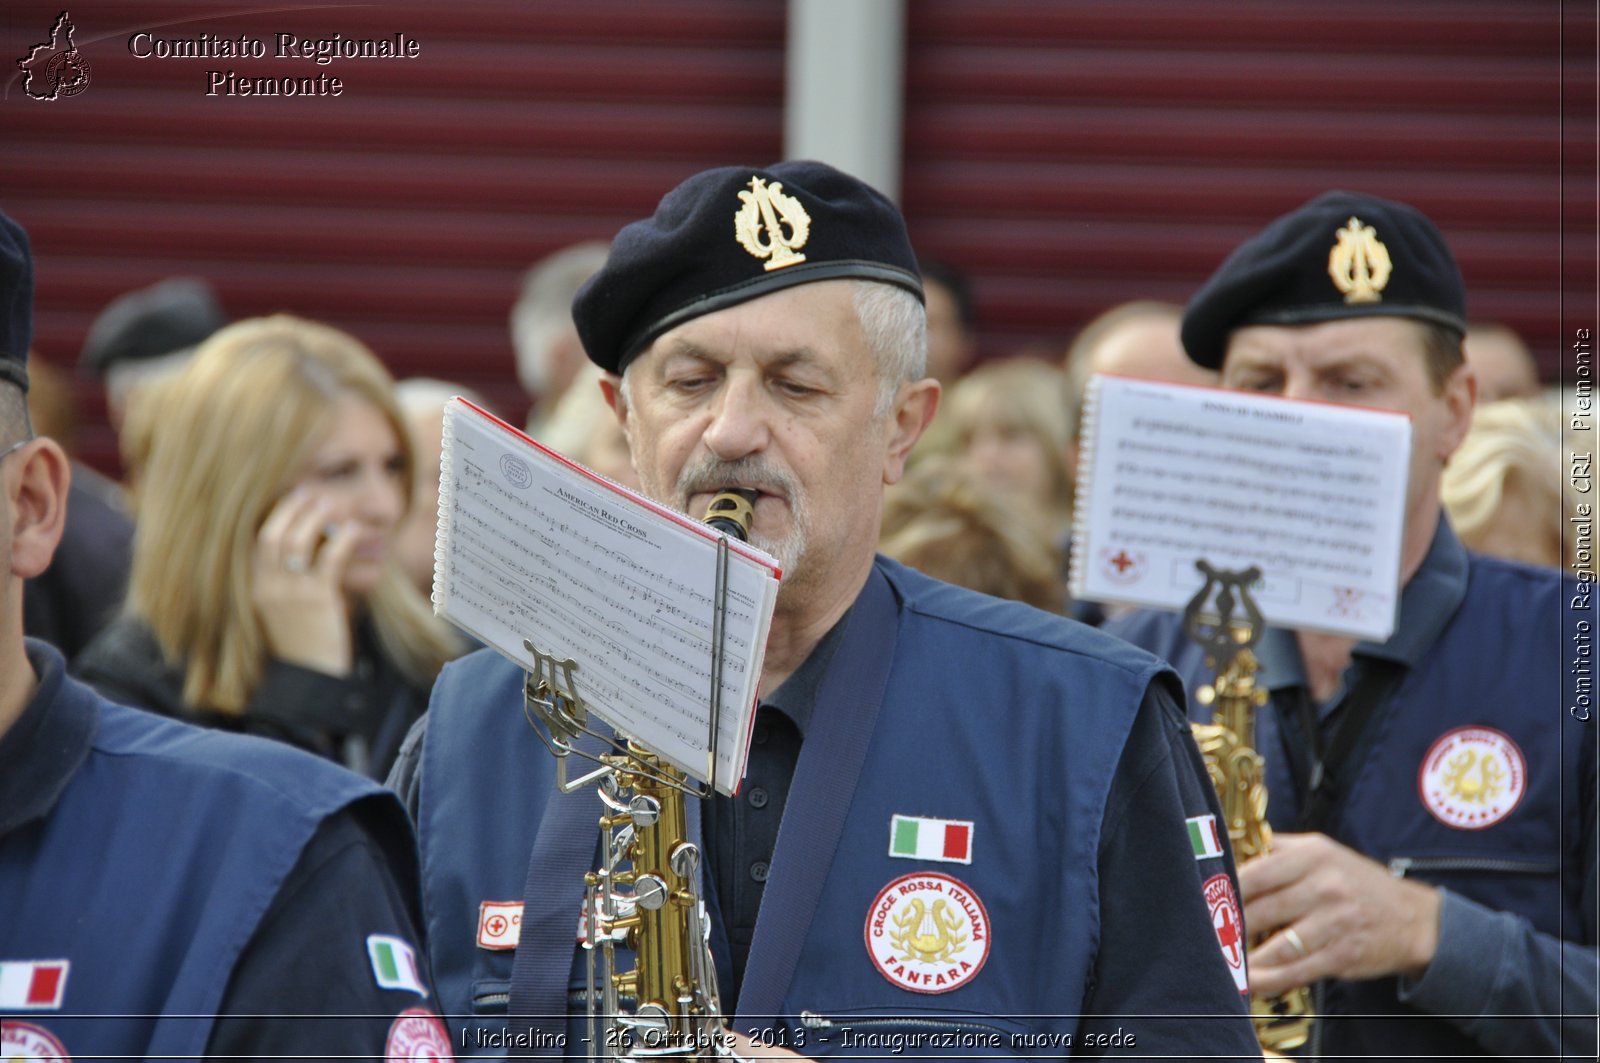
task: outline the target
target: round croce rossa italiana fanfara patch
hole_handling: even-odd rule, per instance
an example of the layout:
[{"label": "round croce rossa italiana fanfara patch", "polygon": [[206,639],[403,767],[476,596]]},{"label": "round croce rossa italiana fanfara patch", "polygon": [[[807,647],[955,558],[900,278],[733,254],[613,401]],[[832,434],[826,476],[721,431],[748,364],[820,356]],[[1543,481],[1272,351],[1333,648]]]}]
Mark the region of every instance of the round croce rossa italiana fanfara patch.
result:
[{"label": "round croce rossa italiana fanfara patch", "polygon": [[1461,830],[1480,830],[1495,825],[1510,815],[1520,802],[1527,786],[1526,761],[1520,749],[1505,733],[1484,726],[1468,726],[1448,731],[1433,742],[1419,767],[1418,784],[1420,799],[1431,814],[1447,826]]},{"label": "round croce rossa italiana fanfara patch", "polygon": [[883,888],[871,904],[865,927],[865,943],[873,964],[888,981],[909,991],[931,994],[946,993],[966,985],[982,969],[991,947],[990,922],[982,900],[961,881],[942,873],[920,872],[899,877]]}]

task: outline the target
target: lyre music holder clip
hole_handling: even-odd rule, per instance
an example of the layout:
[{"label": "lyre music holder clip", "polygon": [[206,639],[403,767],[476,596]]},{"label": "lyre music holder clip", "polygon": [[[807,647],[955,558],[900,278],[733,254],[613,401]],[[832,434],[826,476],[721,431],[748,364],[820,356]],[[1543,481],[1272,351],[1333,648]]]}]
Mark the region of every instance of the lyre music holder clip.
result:
[{"label": "lyre music holder clip", "polygon": [[[1196,559],[1195,566],[1205,577],[1204,584],[1184,607],[1183,616],[1184,630],[1206,653],[1220,671],[1243,650],[1252,647],[1259,638],[1264,626],[1264,618],[1250,590],[1251,585],[1261,578],[1261,569],[1255,565],[1243,570],[1217,569],[1204,559]],[[1215,610],[1206,610],[1206,603],[1214,598]],[[1236,609],[1243,609],[1243,618],[1236,617]]]}]

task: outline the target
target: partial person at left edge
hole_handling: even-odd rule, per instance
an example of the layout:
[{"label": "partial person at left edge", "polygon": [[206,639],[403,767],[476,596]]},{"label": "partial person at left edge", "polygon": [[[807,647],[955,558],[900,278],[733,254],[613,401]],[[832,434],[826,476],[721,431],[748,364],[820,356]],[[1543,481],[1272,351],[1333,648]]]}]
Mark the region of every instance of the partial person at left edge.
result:
[{"label": "partial person at left edge", "polygon": [[[133,539],[132,507],[124,487],[74,459],[64,535],[49,567],[24,585],[25,634],[53,643],[71,661],[115,618],[127,590]],[[129,436],[148,430],[158,416],[141,401],[154,382],[183,368],[198,345],[228,321],[211,286],[199,278],[173,277],[114,298],[93,321],[79,359],[79,370],[104,380],[106,410],[125,460],[132,449]],[[50,382],[49,366],[36,362],[29,402],[36,425],[40,422],[39,384]],[[47,430],[50,435],[72,452],[70,439]],[[130,484],[136,471],[129,462],[123,470]],[[70,417],[70,400],[64,393],[65,415]]]},{"label": "partial person at left edge", "polygon": [[0,899],[0,1058],[328,1057],[452,1058],[422,954],[415,851],[403,810],[393,796],[354,774],[277,743],[210,732],[113,704],[67,676],[59,652],[22,634],[23,583],[48,565],[61,536],[70,474],[66,455],[52,439],[33,437],[25,406],[33,267],[25,232],[0,213]]}]

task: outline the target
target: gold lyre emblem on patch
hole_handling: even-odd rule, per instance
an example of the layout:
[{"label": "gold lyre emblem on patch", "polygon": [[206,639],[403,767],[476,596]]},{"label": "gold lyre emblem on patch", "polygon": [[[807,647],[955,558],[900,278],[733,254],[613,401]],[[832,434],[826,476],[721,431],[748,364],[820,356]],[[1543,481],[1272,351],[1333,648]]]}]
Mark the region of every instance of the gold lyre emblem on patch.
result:
[{"label": "gold lyre emblem on patch", "polygon": [[946,962],[966,944],[965,921],[959,914],[953,913],[944,899],[935,900],[929,909],[921,899],[913,899],[905,910],[894,917],[895,929],[889,935],[892,942],[905,953],[905,961],[916,960],[926,963]]},{"label": "gold lyre emblem on patch", "polygon": [[[1459,800],[1483,805],[1501,794],[1506,773],[1493,755],[1485,752],[1480,759],[1477,753],[1470,749],[1464,751],[1449,761],[1445,775],[1445,787]],[[1474,775],[1473,767],[1478,769]]]},{"label": "gold lyre emblem on patch", "polygon": [[1377,239],[1374,227],[1360,222],[1358,218],[1351,216],[1345,227],[1337,231],[1337,241],[1329,254],[1328,271],[1334,284],[1344,295],[1346,304],[1381,302],[1380,294],[1388,282],[1393,267],[1386,245]]},{"label": "gold lyre emblem on patch", "polygon": [[805,256],[796,252],[807,243],[811,218],[796,198],[784,194],[781,182],[772,182],[769,186],[764,179],[752,176],[748,190],[740,190],[738,195],[743,204],[735,216],[735,234],[741,246],[754,257],[767,260],[764,269],[770,271],[805,261]]}]

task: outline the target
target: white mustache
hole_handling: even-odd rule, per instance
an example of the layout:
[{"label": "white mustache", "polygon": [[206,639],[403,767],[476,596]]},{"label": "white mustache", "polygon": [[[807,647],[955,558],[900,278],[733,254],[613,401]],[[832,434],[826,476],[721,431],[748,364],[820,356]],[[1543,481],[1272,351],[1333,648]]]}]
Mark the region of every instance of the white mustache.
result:
[{"label": "white mustache", "polygon": [[754,489],[789,500],[797,498],[800,493],[798,482],[784,469],[763,457],[751,456],[727,463],[707,454],[691,460],[680,472],[677,484],[678,497],[685,502],[695,493],[712,492],[728,487]]}]

